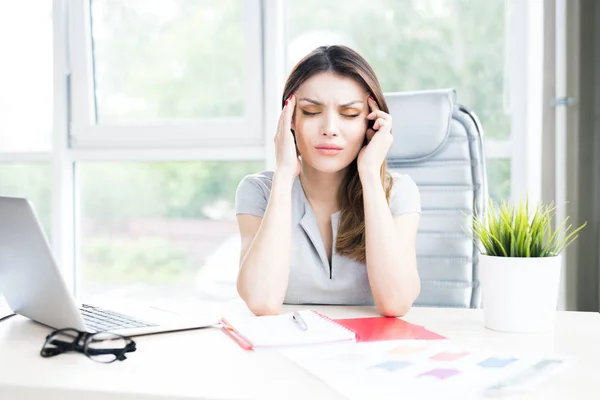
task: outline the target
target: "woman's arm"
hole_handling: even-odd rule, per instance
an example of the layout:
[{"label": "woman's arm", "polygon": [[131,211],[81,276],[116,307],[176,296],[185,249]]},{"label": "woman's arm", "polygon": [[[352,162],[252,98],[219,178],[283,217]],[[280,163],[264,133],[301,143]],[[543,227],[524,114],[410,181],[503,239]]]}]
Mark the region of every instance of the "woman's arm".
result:
[{"label": "woman's arm", "polygon": [[238,222],[242,240],[240,263],[240,268],[237,281],[237,288],[238,292],[249,308],[255,315],[270,315],[279,313],[284,299],[288,284],[291,247],[291,193],[293,181],[288,178],[282,179],[275,174],[272,185],[269,201],[263,218],[250,215],[238,215]]},{"label": "woman's arm", "polygon": [[279,313],[284,300],[288,285],[291,251],[291,196],[293,181],[300,171],[300,163],[291,129],[291,122],[296,102],[296,96],[290,95],[281,113],[275,140],[277,166],[273,178],[270,196],[262,219],[251,215],[238,215],[238,221],[242,242],[237,287],[238,292],[249,308],[255,315],[270,315]]},{"label": "woman's arm", "polygon": [[394,218],[387,203],[381,180],[381,168],[393,141],[391,133],[392,117],[381,110],[373,98],[369,96],[368,103],[372,111],[366,118],[374,121],[373,127],[367,130],[368,144],[361,149],[358,158],[358,169],[363,191],[365,223],[367,272],[375,303],[380,313],[387,316],[401,316],[407,313],[420,291],[420,280],[418,274],[416,259],[416,237],[420,213],[409,213]]},{"label": "woman's arm", "polygon": [[420,291],[420,281],[417,268],[416,255],[416,235],[420,217],[420,213],[410,213],[398,216],[394,218],[391,213],[381,183],[379,171],[370,174],[366,173],[361,174],[361,179],[363,190],[366,242],[366,262],[369,281],[376,306],[381,314],[387,316],[402,316],[408,312]]}]

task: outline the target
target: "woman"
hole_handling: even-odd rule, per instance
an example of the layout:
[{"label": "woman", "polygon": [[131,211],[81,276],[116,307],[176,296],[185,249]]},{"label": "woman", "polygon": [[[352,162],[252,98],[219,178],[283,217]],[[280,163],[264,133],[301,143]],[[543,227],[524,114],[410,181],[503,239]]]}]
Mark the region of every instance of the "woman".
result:
[{"label": "woman", "polygon": [[283,303],[310,304],[375,305],[383,316],[402,316],[409,310],[420,291],[420,283],[416,262],[415,242],[421,209],[419,191],[412,179],[405,175],[390,176],[385,159],[392,142],[392,121],[378,81],[371,67],[358,53],[344,46],[322,46],[310,53],[295,66],[286,82],[282,103],[283,107],[275,137],[276,171],[249,175],[240,182],[236,195],[236,212],[242,241],[237,290],[250,310],[257,315],[279,314]]}]

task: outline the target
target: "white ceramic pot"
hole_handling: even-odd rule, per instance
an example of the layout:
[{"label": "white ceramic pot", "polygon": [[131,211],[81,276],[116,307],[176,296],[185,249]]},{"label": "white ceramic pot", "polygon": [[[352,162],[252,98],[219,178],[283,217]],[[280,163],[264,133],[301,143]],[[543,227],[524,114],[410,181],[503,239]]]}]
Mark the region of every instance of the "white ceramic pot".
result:
[{"label": "white ceramic pot", "polygon": [[479,255],[479,274],[481,287],[485,326],[490,329],[507,332],[520,333],[543,333],[553,330],[557,306],[561,266],[561,256],[532,258],[516,258]]}]

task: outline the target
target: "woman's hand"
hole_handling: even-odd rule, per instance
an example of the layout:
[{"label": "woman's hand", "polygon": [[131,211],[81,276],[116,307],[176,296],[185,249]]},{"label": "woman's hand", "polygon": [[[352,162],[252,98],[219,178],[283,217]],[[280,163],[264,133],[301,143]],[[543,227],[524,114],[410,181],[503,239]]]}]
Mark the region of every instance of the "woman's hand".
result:
[{"label": "woman's hand", "polygon": [[393,136],[391,135],[392,117],[388,114],[380,110],[377,104],[370,95],[367,101],[371,112],[367,115],[367,119],[375,121],[373,127],[368,129],[366,133],[368,144],[363,147],[359,152],[357,162],[359,175],[371,174],[380,175],[380,169],[385,159],[393,141]]},{"label": "woman's hand", "polygon": [[276,173],[281,176],[287,177],[293,180],[300,172],[301,164],[298,156],[294,137],[291,131],[291,124],[296,102],[296,96],[291,94],[287,101],[281,113],[276,134],[274,139],[276,154]]}]

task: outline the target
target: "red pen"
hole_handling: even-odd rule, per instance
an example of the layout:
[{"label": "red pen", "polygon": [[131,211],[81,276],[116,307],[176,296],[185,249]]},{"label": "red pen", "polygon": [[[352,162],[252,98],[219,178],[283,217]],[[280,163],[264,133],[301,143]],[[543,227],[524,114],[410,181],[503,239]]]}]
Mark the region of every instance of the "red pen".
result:
[{"label": "red pen", "polygon": [[247,340],[237,333],[225,319],[222,319],[219,321],[223,328],[223,331],[228,335],[244,349],[247,350],[252,350],[253,348],[252,344],[247,341]]}]

